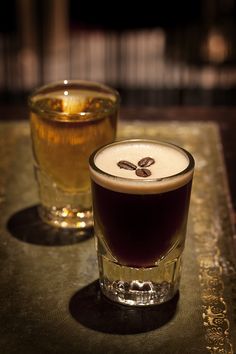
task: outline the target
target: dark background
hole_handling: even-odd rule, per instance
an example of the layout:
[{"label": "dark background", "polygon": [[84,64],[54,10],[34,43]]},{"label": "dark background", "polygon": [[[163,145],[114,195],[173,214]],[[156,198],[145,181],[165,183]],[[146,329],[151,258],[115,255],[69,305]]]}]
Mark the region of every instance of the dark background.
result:
[{"label": "dark background", "polygon": [[86,79],[104,82],[118,89],[122,96],[122,105],[127,106],[137,105],[144,106],[196,105],[205,106],[234,106],[236,102],[236,51],[235,47],[236,29],[235,23],[236,11],[236,0],[201,0],[128,2],[123,0],[118,2],[105,1],[93,2],[70,0],[5,0],[1,2],[0,21],[0,103],[4,105],[15,103],[24,103],[28,94],[33,88],[51,81],[66,79]]}]

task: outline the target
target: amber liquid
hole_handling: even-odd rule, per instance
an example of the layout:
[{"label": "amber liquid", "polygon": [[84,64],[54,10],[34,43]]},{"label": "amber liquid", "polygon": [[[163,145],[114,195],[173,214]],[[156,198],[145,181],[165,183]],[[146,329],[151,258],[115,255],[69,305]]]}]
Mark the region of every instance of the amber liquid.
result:
[{"label": "amber liquid", "polygon": [[[59,119],[31,112],[31,130],[33,142],[33,151],[36,164],[41,171],[60,189],[69,193],[82,193],[88,191],[90,187],[88,165],[88,158],[93,151],[100,146],[114,141],[116,133],[117,109],[109,109],[115,104],[111,99],[98,97],[87,98],[88,103],[86,107],[92,114],[88,120],[82,116],[74,115],[75,111],[70,115],[61,115]],[[36,101],[35,105],[39,105],[42,108],[53,106],[61,113],[60,100],[46,98]],[[101,114],[103,109],[107,109],[107,111],[113,113]]]}]

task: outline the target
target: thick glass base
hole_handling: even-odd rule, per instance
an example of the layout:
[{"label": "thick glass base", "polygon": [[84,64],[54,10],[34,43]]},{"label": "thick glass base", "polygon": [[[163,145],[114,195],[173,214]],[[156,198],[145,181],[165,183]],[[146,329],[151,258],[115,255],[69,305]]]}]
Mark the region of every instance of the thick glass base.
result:
[{"label": "thick glass base", "polygon": [[173,298],[179,287],[181,267],[181,256],[172,260],[165,261],[165,260],[160,261],[158,265],[148,268],[135,268],[124,266],[109,260],[103,256],[99,255],[98,258],[100,273],[100,284],[103,294],[111,300],[112,300],[125,305],[138,306],[145,306],[161,304]]},{"label": "thick glass base", "polygon": [[54,181],[36,166],[35,169],[36,178],[38,183],[40,204],[38,208],[39,215],[43,221],[53,226],[60,228],[84,229],[93,227],[93,220],[91,194],[89,189],[83,192],[77,191],[72,192],[61,189]]},{"label": "thick glass base", "polygon": [[41,205],[38,208],[39,215],[43,221],[53,226],[64,228],[77,228],[81,229],[93,227],[93,218],[92,209],[81,211],[81,209],[73,208],[68,206],[61,208],[55,207],[48,208]]}]

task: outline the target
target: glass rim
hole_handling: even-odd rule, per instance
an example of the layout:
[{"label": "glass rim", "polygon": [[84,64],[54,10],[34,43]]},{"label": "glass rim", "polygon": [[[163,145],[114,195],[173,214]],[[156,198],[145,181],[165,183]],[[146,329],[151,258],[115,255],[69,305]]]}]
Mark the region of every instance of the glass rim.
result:
[{"label": "glass rim", "polygon": [[[83,121],[94,120],[104,117],[112,113],[118,109],[120,104],[120,96],[119,92],[115,89],[105,84],[95,81],[89,80],[69,79],[67,80],[61,80],[49,83],[41,86],[32,91],[32,92],[28,97],[28,106],[32,112],[36,113],[42,116],[51,117],[57,117],[58,120],[62,121],[67,117],[83,117]],[[98,110],[97,109],[96,114],[93,112],[85,112],[83,111],[75,113],[61,112],[49,109],[45,109],[37,106],[35,98],[39,95],[45,95],[52,93],[57,89],[60,90],[68,88],[81,89],[79,86],[83,86],[89,90],[99,91],[105,93],[112,95],[115,99],[114,104],[109,108]]]},{"label": "glass rim", "polygon": [[[168,141],[140,138],[138,139],[130,139],[118,140],[112,143],[107,144],[102,146],[97,149],[90,155],[89,160],[89,167],[99,174],[106,176],[111,177],[115,180],[120,181],[127,181],[134,182],[138,184],[146,184],[146,183],[167,181],[175,178],[189,173],[194,170],[195,165],[195,161],[191,153],[185,149],[174,143]],[[187,157],[189,162],[187,167],[183,170],[175,174],[168,176],[160,178],[153,178],[137,179],[118,176],[113,175],[106,172],[97,167],[95,163],[95,159],[97,154],[104,150],[109,146],[121,144],[125,143],[129,143],[131,142],[147,142],[164,145],[171,146],[185,154]]]}]

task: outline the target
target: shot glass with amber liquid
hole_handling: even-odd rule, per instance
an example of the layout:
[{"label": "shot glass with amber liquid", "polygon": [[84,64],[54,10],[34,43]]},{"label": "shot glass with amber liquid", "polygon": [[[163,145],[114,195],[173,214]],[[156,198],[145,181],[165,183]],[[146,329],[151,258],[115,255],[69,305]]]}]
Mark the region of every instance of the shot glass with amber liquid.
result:
[{"label": "shot glass with amber liquid", "polygon": [[41,87],[31,94],[29,98],[31,132],[34,161],[35,174],[38,185],[40,203],[38,209],[40,217],[47,223],[58,227],[71,228],[88,228],[92,226],[93,222],[88,164],[88,158],[93,151],[100,146],[114,141],[116,136],[117,119],[119,107],[119,96],[118,92],[107,86],[98,83],[86,81],[71,81],[66,80]]}]

